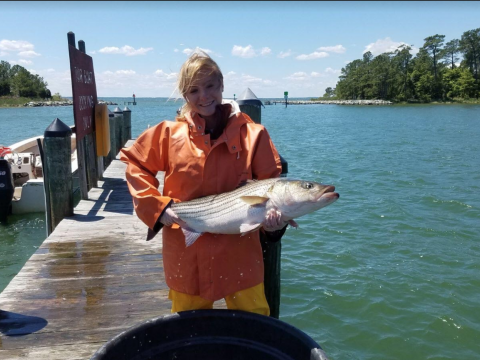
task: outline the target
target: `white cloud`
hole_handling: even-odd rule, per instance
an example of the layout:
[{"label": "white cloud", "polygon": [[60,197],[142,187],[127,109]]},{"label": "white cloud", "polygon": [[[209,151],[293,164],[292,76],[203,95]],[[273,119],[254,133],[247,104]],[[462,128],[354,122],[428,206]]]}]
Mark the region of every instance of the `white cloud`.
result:
[{"label": "white cloud", "polygon": [[26,57],[28,58],[40,56],[41,55],[32,50],[27,50],[29,51],[22,51],[18,53],[18,56],[22,57]]},{"label": "white cloud", "polygon": [[121,48],[115,47],[105,47],[99,50],[100,53],[109,54],[122,54],[127,56],[131,56],[144,55],[148,52],[154,49],[150,47],[148,48],[144,48],[142,47],[138,49],[136,49],[128,45],[126,45]]},{"label": "white cloud", "polygon": [[324,76],[320,73],[316,72],[311,72],[310,76],[315,78],[316,77],[321,77]]},{"label": "white cloud", "polygon": [[182,51],[182,53],[186,54],[188,56],[196,52],[198,52],[202,51],[208,54],[214,53],[212,51],[208,49],[204,49],[199,47],[197,47],[194,49],[187,48]]},{"label": "white cloud", "polygon": [[122,75],[134,75],[137,73],[133,70],[119,70],[115,72],[115,74]]},{"label": "white cloud", "polygon": [[338,53],[340,54],[345,53],[346,49],[344,46],[340,45],[336,45],[334,46],[321,47],[316,50],[328,52]]},{"label": "white cloud", "polygon": [[291,56],[292,54],[292,53],[290,49],[289,50],[285,52],[281,51],[277,56],[279,58],[285,58]]},{"label": "white cloud", "polygon": [[157,77],[163,78],[167,80],[177,79],[178,74],[174,72],[170,73],[167,73],[160,69],[154,72],[154,75]]},{"label": "white cloud", "polygon": [[29,65],[33,64],[33,62],[29,60],[21,59],[20,60],[19,58],[18,63],[24,65]]},{"label": "white cloud", "polygon": [[271,54],[271,49],[268,47],[264,47],[263,49],[262,47],[261,54],[263,56],[265,56]]},{"label": "white cloud", "polygon": [[233,56],[236,56],[244,58],[251,58],[257,56],[255,51],[251,45],[244,47],[236,45],[235,44],[231,52]]},{"label": "white cloud", "polygon": [[[376,42],[368,44],[363,52],[365,54],[368,50],[375,56],[379,55],[386,52],[393,52],[402,45],[409,45],[404,42],[397,42],[393,41],[389,36],[384,39],[378,39]],[[411,45],[412,50],[411,51],[412,55],[418,54],[419,49]]]},{"label": "white cloud", "polygon": [[329,67],[328,66],[325,70],[325,73],[336,74],[340,74],[341,72],[341,70],[336,70]]},{"label": "white cloud", "polygon": [[300,55],[295,58],[298,60],[311,60],[315,59],[328,57],[330,55],[326,52],[318,52],[316,51],[312,53],[307,55],[305,54]]},{"label": "white cloud", "polygon": [[34,45],[26,41],[20,40],[8,40],[4,39],[0,41],[0,49],[1,51],[18,53],[24,51],[33,51],[34,47]]},{"label": "white cloud", "polygon": [[305,72],[296,72],[291,75],[285,78],[285,79],[297,81],[302,81],[307,79],[308,78],[308,74]]},{"label": "white cloud", "polygon": [[19,40],[8,40],[4,39],[0,41],[0,56],[4,57],[11,56],[18,56],[20,59],[17,61],[10,61],[10,63],[15,64],[30,65],[34,63],[30,60],[27,59],[40,56],[42,55],[34,51],[34,45],[27,41]]},{"label": "white cloud", "polygon": [[260,78],[254,76],[242,74],[242,80],[248,83],[261,83],[263,80]]},{"label": "white cloud", "polygon": [[243,47],[238,45],[234,45],[231,52],[232,55],[244,58],[252,58],[258,56],[266,56],[271,54],[272,50],[268,47],[264,47],[259,50],[254,49],[252,45],[250,45]]}]

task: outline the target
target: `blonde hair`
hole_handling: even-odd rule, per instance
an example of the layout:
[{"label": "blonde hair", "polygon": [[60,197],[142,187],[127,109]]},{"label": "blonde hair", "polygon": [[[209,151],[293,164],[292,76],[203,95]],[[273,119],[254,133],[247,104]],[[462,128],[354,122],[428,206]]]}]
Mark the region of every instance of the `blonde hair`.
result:
[{"label": "blonde hair", "polygon": [[[177,89],[186,101],[185,95],[192,86],[193,87],[201,74],[201,78],[215,74],[218,78],[223,84],[223,75],[217,63],[206,53],[200,50],[194,52],[183,64],[180,70],[177,82]],[[191,110],[187,101],[181,109],[179,116],[182,119],[186,113]]]}]

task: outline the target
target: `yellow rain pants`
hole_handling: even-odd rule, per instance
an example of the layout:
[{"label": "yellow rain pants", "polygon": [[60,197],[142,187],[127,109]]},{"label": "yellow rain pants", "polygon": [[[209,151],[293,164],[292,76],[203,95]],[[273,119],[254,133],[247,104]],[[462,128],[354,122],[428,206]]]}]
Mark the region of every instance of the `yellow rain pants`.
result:
[{"label": "yellow rain pants", "polygon": [[[265,295],[263,282],[253,287],[239,291],[225,297],[227,308],[233,310],[242,310],[268,316],[270,315],[270,310]],[[215,302],[204,299],[199,296],[186,294],[170,289],[169,294],[169,298],[172,302],[172,313],[181,311],[205,309],[212,309]]]}]

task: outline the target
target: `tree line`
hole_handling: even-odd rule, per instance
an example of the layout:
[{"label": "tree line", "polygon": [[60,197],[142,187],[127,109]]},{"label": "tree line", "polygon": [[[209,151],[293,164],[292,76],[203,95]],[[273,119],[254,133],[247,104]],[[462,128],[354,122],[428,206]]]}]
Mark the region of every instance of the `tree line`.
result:
[{"label": "tree line", "polygon": [[8,96],[23,97],[48,99],[52,98],[51,92],[47,87],[47,82],[43,80],[43,78],[38,75],[31,74],[28,70],[18,64],[12,66],[9,62],[1,60],[0,63],[0,96]]},{"label": "tree line", "polygon": [[[402,102],[402,101],[417,102],[444,101],[448,100],[478,98],[480,91],[478,75],[478,68],[480,64],[480,28],[464,32],[460,39],[454,39],[445,43],[445,35],[438,34],[425,38],[423,45],[415,56],[411,55],[412,46],[402,45],[392,52],[386,52],[374,57],[371,52],[365,52],[362,59],[354,60],[341,69],[341,74],[335,88],[326,88],[323,98],[352,99],[379,99]],[[459,64],[460,55],[462,59]]]}]

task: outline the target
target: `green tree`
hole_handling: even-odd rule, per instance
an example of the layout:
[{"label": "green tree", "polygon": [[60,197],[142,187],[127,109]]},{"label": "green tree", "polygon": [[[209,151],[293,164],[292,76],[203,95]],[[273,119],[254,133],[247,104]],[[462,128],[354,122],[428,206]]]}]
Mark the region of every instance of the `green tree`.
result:
[{"label": "green tree", "polygon": [[396,92],[397,94],[396,96],[398,100],[405,100],[409,99],[412,95],[412,85],[409,76],[411,64],[412,54],[410,53],[411,47],[404,44],[397,48],[394,53],[395,54],[392,60],[396,68],[397,72],[398,81],[394,81],[398,89]]},{"label": "green tree", "polygon": [[9,77],[10,91],[13,95],[18,97],[43,98],[48,98],[51,94],[47,90],[48,85],[43,78],[38,75],[33,75],[27,70],[23,67],[19,65],[13,65],[9,71]]},{"label": "green tree", "polygon": [[443,80],[445,85],[446,93],[447,97],[452,99],[457,98],[461,98],[465,99],[472,98],[476,96],[476,89],[475,80],[471,72],[467,69],[457,68],[446,70],[443,76]]},{"label": "green tree", "polygon": [[451,69],[455,68],[455,64],[459,59],[460,58],[456,55],[460,52],[460,48],[459,43],[461,42],[457,39],[454,39],[446,43],[442,54],[442,58],[445,60],[445,64],[449,64],[451,68]]},{"label": "green tree", "polygon": [[428,53],[431,57],[432,62],[433,66],[434,82],[433,86],[431,89],[431,97],[437,99],[441,97],[442,95],[441,91],[442,87],[441,81],[439,77],[440,70],[439,67],[439,61],[443,52],[443,47],[445,35],[435,34],[437,35],[430,36],[424,39],[425,42],[423,47]]},{"label": "green tree", "polygon": [[435,78],[431,75],[431,74],[427,73],[420,76],[415,86],[416,93],[418,97],[421,101],[428,102],[432,101],[432,93],[434,92],[434,88],[436,84]]},{"label": "green tree", "polygon": [[433,36],[430,36],[424,39],[425,42],[423,48],[431,55],[433,63],[434,77],[436,81],[437,79],[437,74],[438,70],[437,67],[439,58],[439,54],[442,52],[442,48],[445,36],[446,35],[439,35],[437,34]]},{"label": "green tree", "polygon": [[460,46],[460,50],[464,55],[465,60],[470,68],[474,76],[476,82],[478,87],[478,65],[480,53],[480,28],[478,28],[473,30],[467,31],[462,34],[459,44]]},{"label": "green tree", "polygon": [[11,67],[10,63],[2,60],[0,63],[0,96],[9,95],[10,93],[10,73]]},{"label": "green tree", "polygon": [[330,88],[332,87],[327,87],[325,90],[325,94],[322,96],[325,98],[329,98],[335,96],[335,89]]},{"label": "green tree", "polygon": [[374,98],[377,98],[385,100],[392,99],[392,93],[393,73],[391,57],[392,53],[384,53],[375,57],[372,61],[372,78],[373,90]]},{"label": "green tree", "polygon": [[433,70],[433,65],[429,54],[426,49],[420,48],[416,56],[412,59],[411,63],[411,67],[412,71],[410,74],[410,79],[413,89],[414,93],[413,98],[423,101],[428,98],[433,98],[431,93],[427,98],[423,92],[418,93],[419,88],[425,90],[425,86],[417,86],[420,79],[424,74],[432,74]]}]

